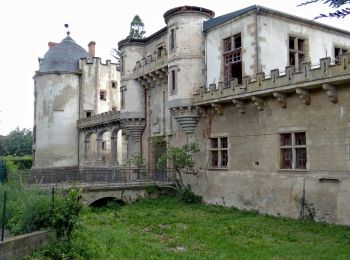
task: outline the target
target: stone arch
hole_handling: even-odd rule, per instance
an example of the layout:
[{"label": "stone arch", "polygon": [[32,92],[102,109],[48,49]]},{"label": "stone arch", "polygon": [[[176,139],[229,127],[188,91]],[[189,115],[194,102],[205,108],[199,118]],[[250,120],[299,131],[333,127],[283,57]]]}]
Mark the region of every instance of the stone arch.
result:
[{"label": "stone arch", "polygon": [[97,166],[108,166],[111,162],[111,129],[107,128],[103,128],[99,130],[98,130],[96,134],[96,141],[97,147],[96,152],[97,150],[96,157],[97,155],[96,162]]},{"label": "stone arch", "polygon": [[117,205],[122,205],[120,206],[126,205],[125,201],[119,198],[115,197],[111,196],[113,197],[102,197],[95,200],[91,202],[90,201],[88,207],[98,207],[105,206],[109,203],[115,203]]}]

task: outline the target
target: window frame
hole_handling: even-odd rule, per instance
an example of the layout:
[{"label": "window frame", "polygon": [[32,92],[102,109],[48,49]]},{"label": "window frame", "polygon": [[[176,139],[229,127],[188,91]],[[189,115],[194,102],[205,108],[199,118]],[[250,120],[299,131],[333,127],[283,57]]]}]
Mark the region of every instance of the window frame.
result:
[{"label": "window frame", "polygon": [[106,101],[107,99],[107,91],[105,90],[101,90],[100,89],[99,94],[100,99],[98,100],[102,101]]},{"label": "window frame", "polygon": [[[291,66],[295,66],[295,68],[301,68],[301,66],[302,62],[306,62],[308,59],[308,46],[309,42],[307,37],[291,34],[289,34],[288,37],[288,65]],[[299,48],[299,40],[302,40],[303,42],[303,47],[300,51]],[[293,49],[289,48],[292,46],[290,46],[291,38],[293,38]],[[291,59],[291,53],[293,53],[294,60],[294,64],[292,64]],[[303,55],[304,59],[300,61],[299,55]]]},{"label": "window frame", "polygon": [[[227,170],[229,167],[229,138],[226,136],[217,136],[209,138],[209,165],[210,169],[220,169]],[[213,154],[217,152],[217,162],[215,166],[213,163]],[[226,154],[226,165],[223,164],[223,154]],[[213,141],[217,139],[217,147],[213,147]],[[222,147],[223,140],[226,140],[226,147]]]},{"label": "window frame", "polygon": [[121,109],[125,109],[125,102],[126,104],[125,96],[126,86],[121,86],[120,89],[120,105]]},{"label": "window frame", "polygon": [[[223,39],[222,41],[223,47],[223,51],[222,55],[223,59],[224,77],[224,82],[225,86],[228,86],[233,78],[232,72],[231,72],[233,68],[232,67],[240,64],[240,68],[241,74],[239,78],[237,78],[239,83],[243,82],[242,81],[243,73],[242,52],[242,34],[243,33],[239,32]],[[236,40],[239,36],[240,41],[238,42],[240,42],[239,46],[236,46]]]},{"label": "window frame", "polygon": [[[340,62],[340,57],[341,55],[349,52],[350,50],[350,48],[343,46],[338,45],[334,45],[333,51],[334,53],[334,59],[335,63],[339,64]],[[337,57],[336,55],[336,49],[339,49],[339,53]]]},{"label": "window frame", "polygon": [[[307,132],[304,130],[296,130],[294,131],[286,131],[280,132],[278,133],[279,143],[279,170],[286,171],[307,171],[309,170],[308,151],[308,147],[307,143],[308,137]],[[297,150],[299,149],[305,149],[305,157],[306,161],[305,164],[305,168],[297,168]],[[290,168],[283,166],[284,162],[283,161],[283,155],[282,151],[284,150],[290,150],[291,152],[291,166]],[[283,135],[287,135],[289,134],[291,138],[291,143],[286,145],[282,145],[282,137]],[[296,141],[296,135],[299,134],[304,134],[305,142],[304,144],[297,144]]]}]

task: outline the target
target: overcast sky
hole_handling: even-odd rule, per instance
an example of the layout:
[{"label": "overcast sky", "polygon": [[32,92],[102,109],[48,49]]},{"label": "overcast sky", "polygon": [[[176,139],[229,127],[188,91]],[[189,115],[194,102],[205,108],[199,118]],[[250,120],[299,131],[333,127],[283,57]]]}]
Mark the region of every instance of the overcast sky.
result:
[{"label": "overcast sky", "polygon": [[[96,41],[96,55],[104,59],[111,59],[110,52],[111,48],[116,47],[118,42],[127,36],[131,20],[135,14],[139,14],[145,25],[147,36],[165,26],[163,15],[167,10],[177,6],[186,5],[193,5],[207,8],[213,10],[217,16],[224,14],[255,4],[286,12],[306,18],[311,19],[320,13],[330,10],[326,5],[314,4],[303,7],[296,7],[302,0],[252,0],[175,0],[157,0],[153,1],[137,0],[126,1],[108,0],[62,0],[58,1],[46,0],[2,0],[0,4],[0,31],[1,35],[0,46],[1,56],[0,71],[1,75],[0,96],[0,135],[5,135],[17,127],[24,128],[33,128],[33,76],[38,67],[38,57],[43,57],[48,48],[47,45],[48,41],[60,42],[66,35],[64,24],[69,23],[72,38],[83,47],[87,49],[87,44],[92,40]],[[318,21],[350,31],[350,17],[343,19],[323,19]]]}]

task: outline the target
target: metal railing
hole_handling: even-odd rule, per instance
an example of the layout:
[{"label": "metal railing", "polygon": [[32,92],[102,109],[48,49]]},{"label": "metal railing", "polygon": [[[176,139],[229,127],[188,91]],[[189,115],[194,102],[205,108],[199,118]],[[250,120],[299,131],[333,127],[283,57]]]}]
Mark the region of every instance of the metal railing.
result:
[{"label": "metal railing", "polygon": [[47,185],[83,184],[85,186],[108,185],[112,185],[128,183],[163,182],[169,183],[175,181],[175,172],[171,169],[158,169],[136,168],[84,168],[82,169],[52,169],[24,172],[20,174],[21,181],[28,184]]}]

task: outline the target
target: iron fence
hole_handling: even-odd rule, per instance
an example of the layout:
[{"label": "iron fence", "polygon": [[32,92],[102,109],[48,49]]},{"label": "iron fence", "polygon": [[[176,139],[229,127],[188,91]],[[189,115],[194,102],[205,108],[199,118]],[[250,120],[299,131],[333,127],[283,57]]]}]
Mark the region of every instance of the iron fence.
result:
[{"label": "iron fence", "polygon": [[91,186],[102,184],[106,185],[111,184],[116,184],[140,182],[171,182],[175,181],[175,172],[171,169],[159,169],[137,168],[85,168],[81,169],[47,169],[33,170],[21,173],[17,175],[21,182],[29,184],[45,185],[46,184],[62,185],[71,184],[83,184]]}]

